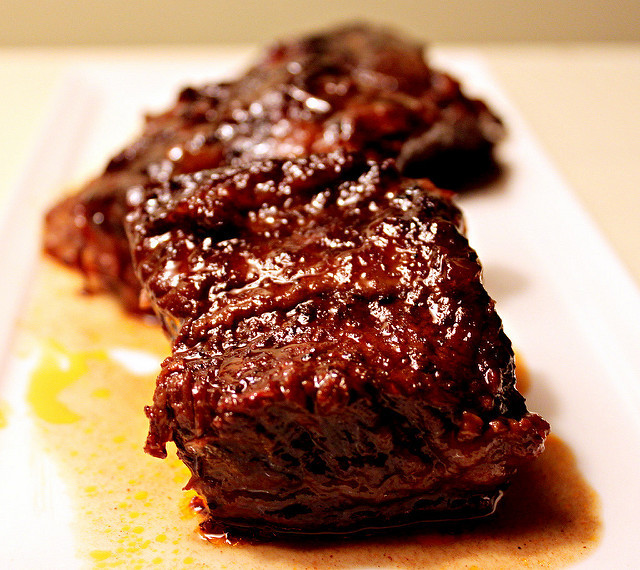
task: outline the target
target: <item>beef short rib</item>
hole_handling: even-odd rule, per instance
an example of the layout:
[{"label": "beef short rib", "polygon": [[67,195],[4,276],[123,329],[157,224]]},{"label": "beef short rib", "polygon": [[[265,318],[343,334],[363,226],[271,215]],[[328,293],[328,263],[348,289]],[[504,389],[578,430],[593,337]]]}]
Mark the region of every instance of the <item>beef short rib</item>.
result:
[{"label": "beef short rib", "polygon": [[129,208],[125,195],[129,188],[168,180],[171,176],[266,157],[303,156],[340,149],[363,152],[372,159],[396,158],[401,170],[433,178],[437,184],[454,188],[493,167],[492,148],[502,134],[502,125],[483,102],[466,97],[455,79],[426,65],[422,46],[380,29],[354,25],[273,45],[252,68],[234,82],[184,88],[174,106],[165,112],[147,117],[141,136],[111,159],[104,172],[87,184],[80,192],[55,205],[46,216],[45,248],[50,254],[85,274],[87,291],[107,290],[117,294],[129,310],[138,311],[140,287],[132,271],[128,245],[123,228],[123,218]]},{"label": "beef short rib", "polygon": [[519,466],[542,452],[549,424],[528,410],[515,387],[513,352],[494,307],[481,282],[481,265],[461,232],[462,216],[447,196],[429,182],[403,177],[391,161],[377,162],[349,154],[335,153],[302,159],[268,160],[247,166],[180,176],[166,182],[148,185],[132,198],[137,205],[127,219],[135,266],[146,291],[173,340],[172,355],[163,362],[152,405],[146,410],[151,423],[146,450],[159,458],[166,455],[166,443],[172,441],[193,475],[188,485],[206,498],[210,527],[245,536],[269,536],[282,533],[341,533],[427,521],[489,515]]}]

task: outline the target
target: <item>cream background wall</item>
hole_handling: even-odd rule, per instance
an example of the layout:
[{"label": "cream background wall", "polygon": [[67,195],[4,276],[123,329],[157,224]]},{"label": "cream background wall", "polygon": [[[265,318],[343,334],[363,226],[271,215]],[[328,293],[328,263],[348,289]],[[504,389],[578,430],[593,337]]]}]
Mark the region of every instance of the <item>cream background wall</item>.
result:
[{"label": "cream background wall", "polygon": [[421,38],[437,42],[465,41],[562,40],[640,40],[640,0],[634,0],[365,0],[326,0],[322,2],[283,0],[179,0],[1,0],[0,5],[0,46],[94,45],[192,43],[264,43],[282,35],[308,30],[355,18],[365,18],[394,25]]}]

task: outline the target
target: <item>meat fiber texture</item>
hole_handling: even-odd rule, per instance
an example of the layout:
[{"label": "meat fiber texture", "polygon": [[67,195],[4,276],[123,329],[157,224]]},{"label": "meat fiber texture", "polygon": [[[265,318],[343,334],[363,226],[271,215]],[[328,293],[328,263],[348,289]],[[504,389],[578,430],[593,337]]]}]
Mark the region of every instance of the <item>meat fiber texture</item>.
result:
[{"label": "meat fiber texture", "polygon": [[172,354],[163,364],[152,404],[146,411],[151,423],[146,450],[159,458],[166,455],[166,443],[172,441],[193,475],[188,485],[206,498],[210,528],[237,535],[266,537],[286,533],[344,533],[428,521],[489,515],[519,466],[542,452],[549,424],[526,409],[524,399],[515,389],[513,351],[491,300],[482,286],[480,263],[462,233],[462,216],[447,195],[425,180],[404,178],[393,164],[337,152],[326,156],[256,162],[249,166],[188,174],[130,192],[134,207],[127,222],[137,274],[172,339]]},{"label": "meat fiber texture", "polygon": [[502,125],[483,102],[466,98],[456,80],[429,67],[423,56],[423,46],[384,30],[355,24],[271,46],[254,66],[233,82],[184,88],[174,106],[161,114],[148,116],[140,137],[110,160],[104,172],[50,210],[46,218],[45,248],[50,254],[85,274],[87,291],[112,291],[130,311],[138,312],[140,287],[134,274],[122,221],[129,209],[125,194],[130,187],[166,182],[171,176],[253,159],[300,156],[337,150],[359,151],[374,159],[395,158],[403,171],[432,178],[437,184],[451,189],[469,182],[494,169],[492,149],[503,133]]}]

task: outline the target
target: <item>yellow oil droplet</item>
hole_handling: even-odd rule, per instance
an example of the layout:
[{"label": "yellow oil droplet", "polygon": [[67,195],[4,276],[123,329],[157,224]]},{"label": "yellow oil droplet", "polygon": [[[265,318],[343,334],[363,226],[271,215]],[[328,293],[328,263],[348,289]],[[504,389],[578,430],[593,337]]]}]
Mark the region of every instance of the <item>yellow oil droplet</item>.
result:
[{"label": "yellow oil droplet", "polygon": [[92,485],[85,487],[85,492],[91,494],[95,493],[97,491],[97,487],[93,485]]},{"label": "yellow oil droplet", "polygon": [[158,565],[162,563],[163,561],[164,560],[160,557],[156,557],[152,559],[152,563],[155,565]]},{"label": "yellow oil droplet", "polygon": [[0,429],[5,428],[8,424],[8,422],[9,408],[7,403],[3,401],[0,401]]},{"label": "yellow oil droplet", "polygon": [[[126,438],[122,435],[118,435],[118,436],[113,437],[113,442],[116,443],[122,443],[124,442]],[[132,483],[130,482],[130,484],[134,484]]]},{"label": "yellow oil droplet", "polygon": [[105,399],[110,397],[111,396],[111,392],[109,389],[105,388],[97,388],[99,389],[95,389],[92,393],[92,396],[97,398],[101,398]]},{"label": "yellow oil droplet", "polygon": [[167,537],[165,534],[161,534],[156,537],[156,541],[159,542],[163,543],[167,541]]},{"label": "yellow oil droplet", "polygon": [[134,498],[137,500],[144,500],[148,497],[148,493],[145,491],[139,491],[134,494]]},{"label": "yellow oil droplet", "polygon": [[192,557],[188,556],[189,557],[185,557],[183,561],[184,564],[191,564],[195,561],[194,560]]},{"label": "yellow oil droplet", "polygon": [[95,560],[98,561],[103,561],[107,559],[112,556],[110,555],[113,554],[109,551],[101,550],[95,550],[90,552],[91,557]]},{"label": "yellow oil droplet", "polygon": [[40,418],[50,423],[57,424],[64,424],[73,423],[79,420],[80,416],[66,406],[59,398],[61,392],[82,377],[88,370],[88,361],[93,360],[105,360],[109,357],[104,350],[75,352],[67,350],[54,341],[43,342],[40,359],[37,367],[32,374],[27,394],[27,400],[35,414]]},{"label": "yellow oil droplet", "polygon": [[192,505],[192,500],[198,496],[194,491],[189,491],[184,494],[180,499],[179,508],[180,515],[183,520],[192,519],[196,514]]},{"label": "yellow oil droplet", "polygon": [[134,518],[136,518],[140,516],[140,513],[136,512],[129,512],[129,517],[133,519]]},{"label": "yellow oil droplet", "polygon": [[140,534],[144,531],[144,527],[140,526],[136,526],[131,529],[131,530],[133,533]]}]

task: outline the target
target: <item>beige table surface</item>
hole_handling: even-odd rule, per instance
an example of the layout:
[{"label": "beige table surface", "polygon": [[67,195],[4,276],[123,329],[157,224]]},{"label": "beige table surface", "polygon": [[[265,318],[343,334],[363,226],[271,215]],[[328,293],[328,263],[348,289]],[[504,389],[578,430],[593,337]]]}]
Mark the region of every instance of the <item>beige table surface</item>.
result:
[{"label": "beige table surface", "polygon": [[[438,47],[472,48],[485,58],[502,88],[522,113],[549,156],[603,233],[639,285],[640,277],[640,43],[622,44],[598,44],[526,44],[443,46]],[[0,221],[6,213],[8,201],[49,110],[52,94],[67,67],[79,62],[128,61],[199,58],[231,48],[212,47],[184,47],[29,49],[0,49]]]}]

